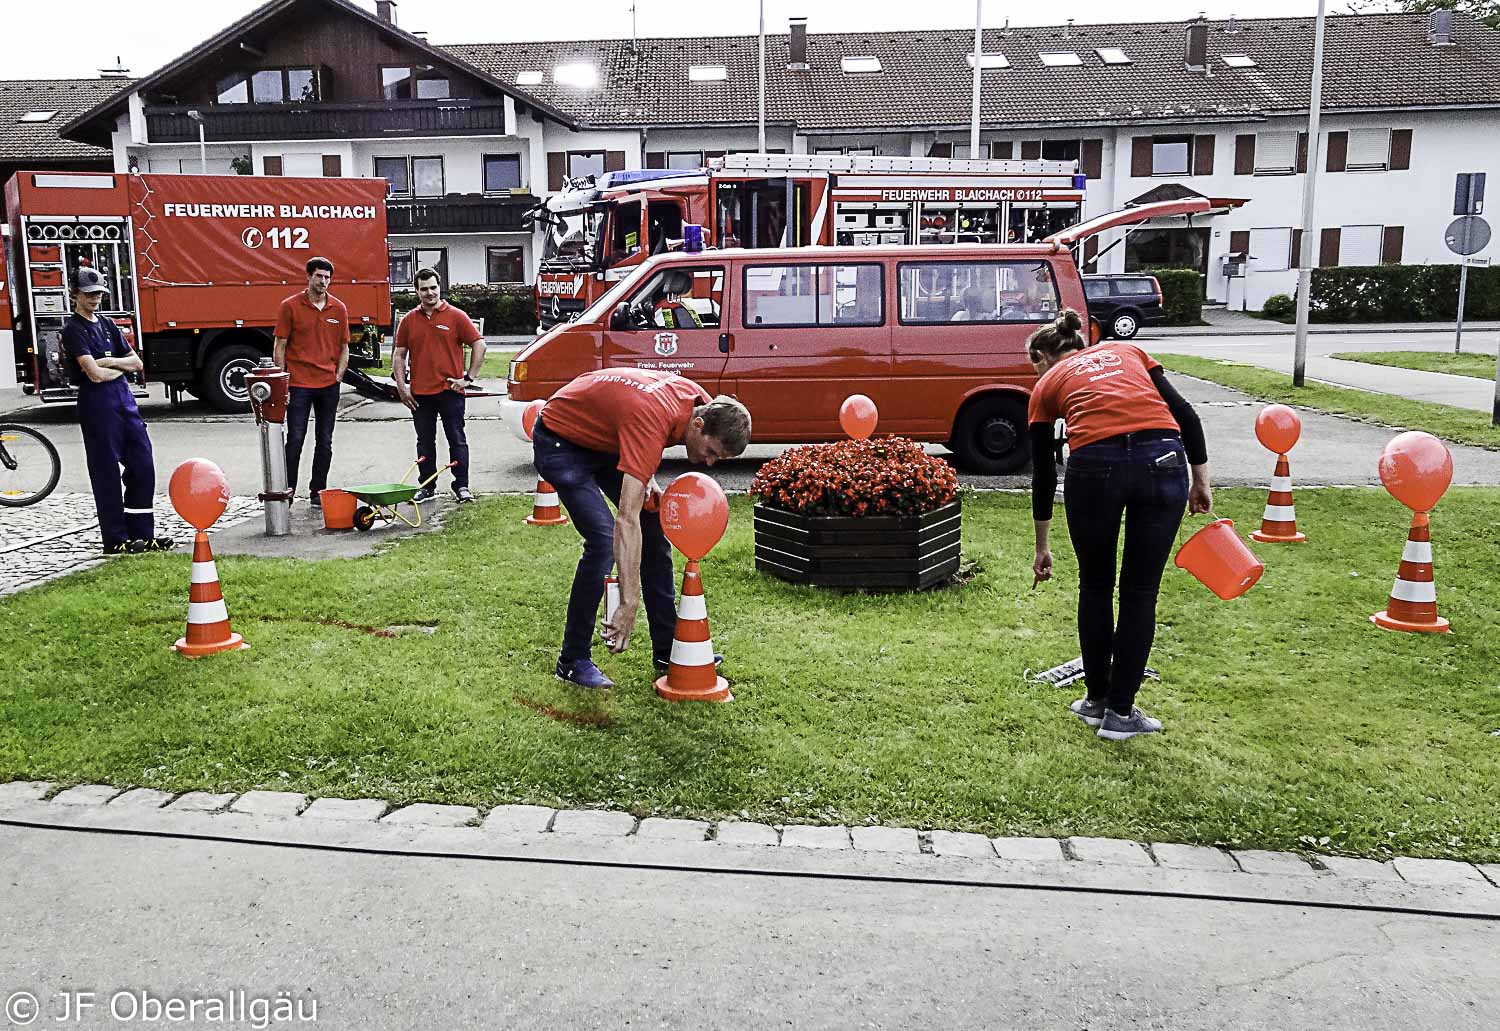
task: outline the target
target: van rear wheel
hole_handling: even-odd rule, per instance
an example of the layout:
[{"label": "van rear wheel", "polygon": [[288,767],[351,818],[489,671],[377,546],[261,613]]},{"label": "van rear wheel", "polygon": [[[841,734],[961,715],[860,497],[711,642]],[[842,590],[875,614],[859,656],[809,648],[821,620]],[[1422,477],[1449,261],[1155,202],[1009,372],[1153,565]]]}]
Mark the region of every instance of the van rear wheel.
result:
[{"label": "van rear wheel", "polygon": [[966,471],[989,475],[1003,475],[1018,472],[1029,459],[1029,444],[1026,406],[1020,399],[1008,396],[989,396],[973,402],[962,411],[955,425],[952,445],[960,464]]}]

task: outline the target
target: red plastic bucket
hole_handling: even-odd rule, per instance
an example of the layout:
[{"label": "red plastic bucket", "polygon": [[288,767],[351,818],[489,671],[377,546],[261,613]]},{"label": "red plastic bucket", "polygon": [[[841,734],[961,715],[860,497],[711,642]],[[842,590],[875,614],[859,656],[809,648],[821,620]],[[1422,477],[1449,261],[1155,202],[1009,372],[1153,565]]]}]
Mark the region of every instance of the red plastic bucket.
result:
[{"label": "red plastic bucket", "polygon": [[340,489],[325,489],[320,492],[320,496],[325,528],[331,530],[353,529],[353,519],[357,504],[356,495]]},{"label": "red plastic bucket", "polygon": [[1261,578],[1265,568],[1235,532],[1230,519],[1216,519],[1193,534],[1180,548],[1175,559],[1175,565],[1187,570],[1221,599],[1230,600],[1244,594]]}]

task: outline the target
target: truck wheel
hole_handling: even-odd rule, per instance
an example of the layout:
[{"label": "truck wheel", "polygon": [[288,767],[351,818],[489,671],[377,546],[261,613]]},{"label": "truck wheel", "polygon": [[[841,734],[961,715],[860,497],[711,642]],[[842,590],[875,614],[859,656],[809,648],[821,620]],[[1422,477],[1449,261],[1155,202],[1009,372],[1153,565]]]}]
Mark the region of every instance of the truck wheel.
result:
[{"label": "truck wheel", "polygon": [[1126,311],[1120,311],[1114,316],[1111,323],[1110,335],[1119,340],[1130,340],[1137,335],[1139,328],[1138,316],[1134,312]]},{"label": "truck wheel", "polygon": [[1023,401],[1012,396],[992,395],[973,402],[962,411],[955,425],[952,445],[961,467],[970,472],[991,475],[1002,475],[1017,472],[1026,464],[1030,453],[1026,408]]},{"label": "truck wheel", "polygon": [[242,413],[250,411],[249,394],[243,377],[256,367],[263,353],[255,347],[245,344],[229,344],[213,351],[209,356],[194,392],[201,398],[217,409],[227,413]]}]

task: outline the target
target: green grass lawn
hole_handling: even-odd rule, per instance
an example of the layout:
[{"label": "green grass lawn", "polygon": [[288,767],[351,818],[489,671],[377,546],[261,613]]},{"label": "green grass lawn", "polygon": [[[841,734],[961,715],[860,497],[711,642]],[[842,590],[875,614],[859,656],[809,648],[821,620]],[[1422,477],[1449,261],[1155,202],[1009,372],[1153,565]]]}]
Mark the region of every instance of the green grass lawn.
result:
[{"label": "green grass lawn", "polygon": [[1332,358],[1408,369],[1461,375],[1493,381],[1496,375],[1496,357],[1491,354],[1465,352],[1461,353],[1420,351],[1388,351],[1384,352],[1356,352],[1331,354]]},{"label": "green grass lawn", "polygon": [[[508,364],[518,351],[512,350],[500,350],[489,348],[481,365],[479,379],[506,379],[508,375]],[[391,350],[387,348],[381,365],[369,368],[369,372],[373,375],[389,376],[391,372]]]},{"label": "green grass lawn", "polygon": [[1301,388],[1292,387],[1290,375],[1244,363],[1169,353],[1153,354],[1170,371],[1179,372],[1235,389],[1258,399],[1307,407],[1379,425],[1423,430],[1454,443],[1500,450],[1500,427],[1493,426],[1487,413],[1309,381]]},{"label": "green grass lawn", "polygon": [[[1140,704],[1166,721],[1166,733],[1117,745],[1099,741],[1064,709],[1078,692],[1029,683],[1023,674],[1074,658],[1075,564],[1059,524],[1056,580],[1030,591],[1030,501],[1013,493],[966,497],[964,555],[978,566],[966,585],[917,594],[853,594],[787,585],[754,571],[748,499],[734,499],[729,535],[703,565],[713,633],[736,697],[729,705],[670,705],[653,696],[643,617],[631,652],[596,657],[621,686],[606,696],[567,687],[551,678],[578,541],[573,529],[526,528],[529,498],[494,498],[454,511],[442,533],[408,538],[368,559],[318,562],[222,557],[218,563],[233,623],[253,649],[189,662],[168,648],[183,631],[190,562],[184,554],[125,559],[0,601],[0,652],[10,657],[0,688],[0,782],[19,778],[208,790],[287,789],[311,794],[489,805],[508,802],[611,807],[658,814],[968,829],[991,834],[1088,835],[1352,853],[1500,859],[1500,647],[1494,565],[1500,542],[1500,489],[1452,489],[1433,515],[1440,608],[1458,632],[1445,636],[1390,634],[1367,622],[1387,601],[1409,515],[1381,490],[1300,490],[1297,501],[1307,546],[1255,546],[1269,569],[1245,598],[1222,603],[1180,569],[1167,571],[1153,661],[1165,679],[1144,689]],[[1257,524],[1264,493],[1223,490],[1215,506],[1246,531]]]}]

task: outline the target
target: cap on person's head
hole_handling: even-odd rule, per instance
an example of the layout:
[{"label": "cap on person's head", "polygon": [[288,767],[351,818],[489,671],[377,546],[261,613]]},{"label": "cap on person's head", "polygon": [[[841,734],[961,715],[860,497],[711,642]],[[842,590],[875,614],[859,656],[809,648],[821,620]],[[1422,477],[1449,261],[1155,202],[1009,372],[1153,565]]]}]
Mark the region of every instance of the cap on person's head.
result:
[{"label": "cap on person's head", "polygon": [[307,276],[311,276],[316,271],[321,269],[327,271],[331,276],[334,271],[334,267],[331,261],[325,257],[318,256],[308,259],[305,267]]},{"label": "cap on person's head", "polygon": [[108,293],[109,289],[102,275],[96,269],[84,267],[78,270],[75,276],[74,290],[81,294]]}]

